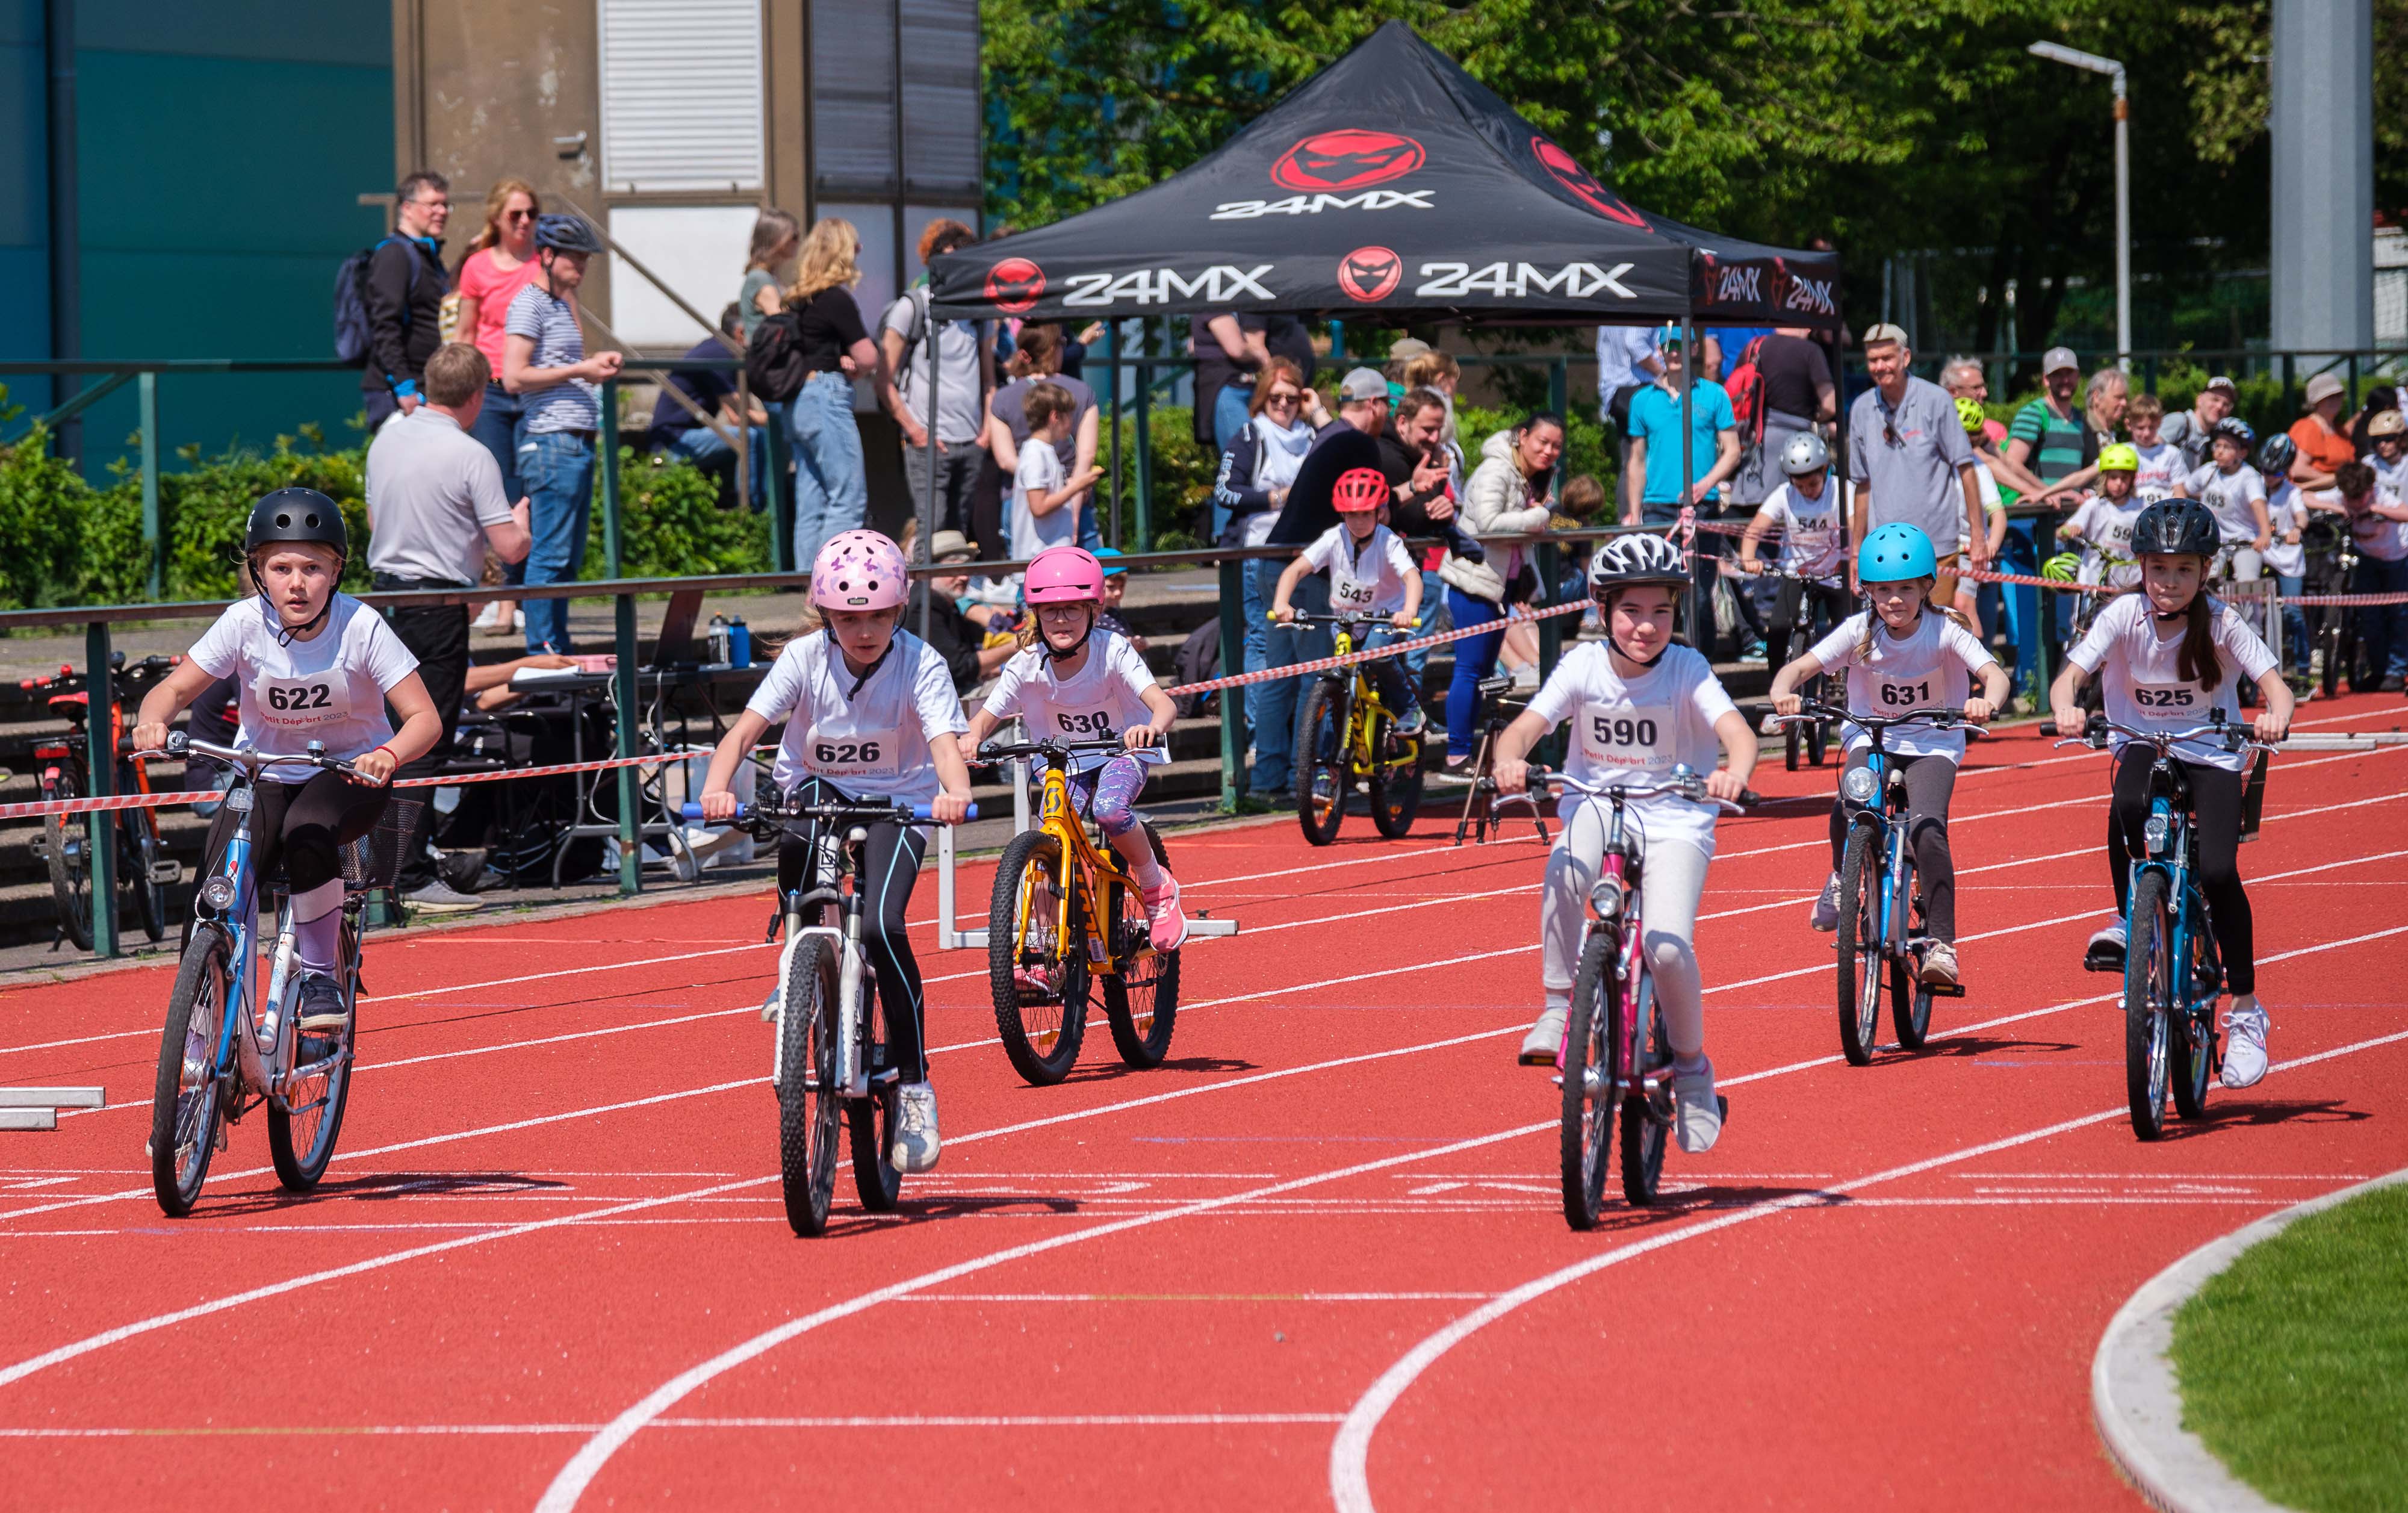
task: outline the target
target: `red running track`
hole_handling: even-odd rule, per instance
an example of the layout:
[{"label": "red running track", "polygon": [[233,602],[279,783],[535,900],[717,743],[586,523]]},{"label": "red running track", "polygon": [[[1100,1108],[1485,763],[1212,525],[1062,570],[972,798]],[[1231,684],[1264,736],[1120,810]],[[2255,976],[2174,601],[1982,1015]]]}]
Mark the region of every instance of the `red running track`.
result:
[{"label": "red running track", "polygon": [[[948,1154],[887,1221],[850,1207],[825,1240],[792,1238],[777,1203],[758,901],[715,900],[376,942],[345,1149],[318,1197],[282,1196],[247,1121],[192,1219],[159,1218],[141,1153],[163,971],[115,973],[0,998],[0,1081],[106,1083],[119,1104],[0,1149],[0,1501],[29,1506],[234,1506],[265,1486],[381,1506],[830,1506],[1223,1508],[1582,1506],[1610,1466],[1619,1493],[1647,1504],[2135,1506],[2089,1430],[2087,1361],[2107,1318],[2135,1286],[2192,1246],[2281,1205],[2408,1162],[2408,1136],[2375,1094],[2408,1073],[2392,963],[2408,936],[2408,752],[2287,757],[2277,767],[2262,839],[2245,850],[2279,1066],[2257,1090],[2213,1094],[2209,1120],[2143,1147],[2121,1115],[2120,1024],[2078,947],[2105,907],[2102,762],[2017,733],[1979,751],[1959,786],[1955,830],[1969,999],[1939,1005],[1932,1047],[1852,1071],[1836,1055],[1828,941],[1802,927],[1825,868],[1819,802],[1725,823],[1701,928],[1712,1049],[1733,1102],[1724,1143],[1708,1158],[1670,1158],[1678,1202],[1572,1235],[1556,1207],[1553,1086],[1511,1055],[1535,1003],[1537,845],[1522,838],[1457,852],[1434,820],[1405,843],[1378,843],[1359,819],[1326,852],[1275,823],[1177,838],[1192,903],[1240,915],[1244,934],[1196,946],[1172,1063],[1127,1074],[1099,1033],[1068,1085],[1025,1088],[995,1048],[979,958],[924,943]],[[2303,712],[2327,728],[2388,728],[2399,706],[2350,699]],[[1830,777],[1770,770],[1760,787],[1820,796]]]}]

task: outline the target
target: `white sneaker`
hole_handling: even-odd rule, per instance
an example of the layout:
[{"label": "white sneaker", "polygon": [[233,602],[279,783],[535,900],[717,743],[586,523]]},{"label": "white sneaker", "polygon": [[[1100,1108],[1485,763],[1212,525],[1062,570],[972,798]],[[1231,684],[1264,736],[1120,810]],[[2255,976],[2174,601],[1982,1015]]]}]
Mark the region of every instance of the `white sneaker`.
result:
[{"label": "white sneaker", "polygon": [[1928,986],[1955,987],[1960,985],[1958,963],[1953,944],[1942,942],[1933,942],[1925,949],[1919,973],[1920,981]]},{"label": "white sneaker", "polygon": [[2123,919],[2119,917],[2094,932],[2086,948],[2086,965],[2092,970],[2122,970],[2126,960],[2128,948],[2127,928]]},{"label": "white sneaker", "polygon": [[501,628],[501,601],[488,601],[472,623],[472,629],[480,632],[490,632]]},{"label": "white sneaker", "polygon": [[1674,1133],[1681,1149],[1687,1154],[1700,1154],[1711,1150],[1718,1140],[1722,1118],[1712,1064],[1708,1061],[1695,1074],[1675,1073],[1672,1083],[1675,1102]]},{"label": "white sneaker", "polygon": [[898,1107],[889,1161],[898,1172],[915,1174],[931,1171],[938,1166],[940,1149],[936,1096],[930,1082],[904,1084],[899,1088]]},{"label": "white sneaker", "polygon": [[1547,1007],[1542,1010],[1522,1044],[1518,1056],[1518,1063],[1526,1065],[1556,1065],[1563,1044],[1568,1017],[1568,1008]]},{"label": "white sneaker", "polygon": [[1517,692],[1536,690],[1541,685],[1537,664],[1527,664],[1512,671],[1512,689]]},{"label": "white sneaker", "polygon": [[2269,1060],[2266,1041],[2268,1020],[2262,1005],[2254,1003],[2249,1007],[2229,1009],[2222,1019],[2227,1037],[2222,1059],[2221,1082],[2228,1088],[2248,1088],[2262,1079],[2268,1070]]},{"label": "white sneaker", "polygon": [[1840,876],[1835,871],[1830,875],[1813,906],[1810,919],[1810,929],[1819,932],[1837,932]]}]

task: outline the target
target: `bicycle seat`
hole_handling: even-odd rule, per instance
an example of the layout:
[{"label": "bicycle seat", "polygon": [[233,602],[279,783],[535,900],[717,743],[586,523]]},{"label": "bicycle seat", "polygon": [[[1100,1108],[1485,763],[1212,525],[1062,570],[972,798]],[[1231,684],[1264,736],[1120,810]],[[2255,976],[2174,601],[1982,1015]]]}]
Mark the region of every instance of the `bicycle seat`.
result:
[{"label": "bicycle seat", "polygon": [[1493,700],[1511,691],[1513,681],[1511,676],[1498,676],[1479,681],[1476,685],[1478,696],[1484,700]]}]

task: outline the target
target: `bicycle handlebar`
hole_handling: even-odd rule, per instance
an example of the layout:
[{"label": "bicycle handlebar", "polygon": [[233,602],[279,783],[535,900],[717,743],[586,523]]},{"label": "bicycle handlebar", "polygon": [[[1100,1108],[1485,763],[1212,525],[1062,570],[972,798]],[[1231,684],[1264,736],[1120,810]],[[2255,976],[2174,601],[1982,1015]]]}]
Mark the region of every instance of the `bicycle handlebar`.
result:
[{"label": "bicycle handlebar", "polygon": [[1739,802],[1707,794],[1703,776],[1684,769],[1677,770],[1670,779],[1639,787],[1625,784],[1591,784],[1561,772],[1535,767],[1528,771],[1528,782],[1534,789],[1556,783],[1589,796],[1627,800],[1664,794],[1684,799],[1694,802],[1714,804],[1734,814],[1744,814],[1744,805],[1760,803],[1763,796],[1752,789],[1744,790]]},{"label": "bicycle handlebar", "polygon": [[1800,713],[1775,716],[1777,723],[1787,724],[1826,718],[1852,724],[1870,732],[1920,723],[1938,729],[1961,728],[1968,734],[1987,736],[1987,728],[1968,718],[1961,710],[1937,708],[1915,710],[1894,715],[1859,713],[1818,700],[1807,699]]},{"label": "bicycle handlebar", "polygon": [[[165,672],[180,665],[184,658],[179,655],[152,655],[128,667],[124,660],[124,654],[121,652],[112,655],[111,670],[113,678],[136,679]],[[57,689],[70,691],[88,684],[87,675],[67,664],[62,664],[58,674],[21,680],[18,686],[30,691]]]},{"label": "bicycle handlebar", "polygon": [[[738,805],[732,823],[798,818],[895,820],[908,819],[916,823],[935,823],[930,803],[906,804],[898,800],[864,800],[789,804],[776,800]],[[688,801],[681,806],[680,816],[687,820],[704,819],[702,804]],[[978,806],[971,803],[965,819],[978,818]]]},{"label": "bicycle handlebar", "polygon": [[196,755],[240,768],[255,781],[262,770],[279,763],[300,762],[349,777],[374,787],[386,785],[361,773],[351,761],[325,756],[322,743],[311,742],[309,750],[301,754],[268,754],[255,750],[223,745],[191,736],[187,731],[170,731],[164,750],[132,753],[136,760],[159,757],[182,758]]},{"label": "bicycle handlebar", "polygon": [[[1366,611],[1349,614],[1322,613],[1291,610],[1291,619],[1283,622],[1275,612],[1267,612],[1267,618],[1274,627],[1293,629],[1315,624],[1338,625],[1357,624],[1372,624],[1388,625],[1393,623],[1393,615]],[[1417,617],[1412,624],[1412,628],[1419,628],[1425,622]]]},{"label": "bicycle handlebar", "polygon": [[[2188,741],[2215,741],[2230,752],[2274,751],[2274,744],[2254,739],[2251,727],[2226,720],[2223,710],[2213,710],[2214,717],[2209,724],[2182,731],[2161,731],[2134,728],[2111,720],[2102,713],[2092,713],[2080,734],[2058,740],[2057,745],[2081,745],[2096,751],[2106,749],[2109,732],[2118,732],[2169,753],[2173,745]],[[2053,719],[2041,722],[2040,730],[2044,737],[2057,737],[2060,731],[2057,722]]]},{"label": "bicycle handlebar", "polygon": [[1049,760],[1065,759],[1072,754],[1084,751],[1104,751],[1122,752],[1130,750],[1119,735],[1108,738],[1076,741],[1054,738],[1009,744],[986,743],[982,745],[972,765],[989,768],[1005,761],[1032,757],[1043,757]]}]

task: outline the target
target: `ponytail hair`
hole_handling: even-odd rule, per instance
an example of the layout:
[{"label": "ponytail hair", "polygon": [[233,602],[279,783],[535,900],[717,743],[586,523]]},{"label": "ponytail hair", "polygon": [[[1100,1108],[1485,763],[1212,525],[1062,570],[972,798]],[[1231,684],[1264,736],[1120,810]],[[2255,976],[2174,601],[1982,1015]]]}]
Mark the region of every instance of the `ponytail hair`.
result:
[{"label": "ponytail hair", "polygon": [[2224,608],[2213,602],[2203,587],[2191,600],[2186,612],[2184,635],[2177,657],[2177,670],[2185,680],[2197,682],[2204,692],[2213,693],[2221,680],[2222,670],[2213,638],[2214,619]]}]

